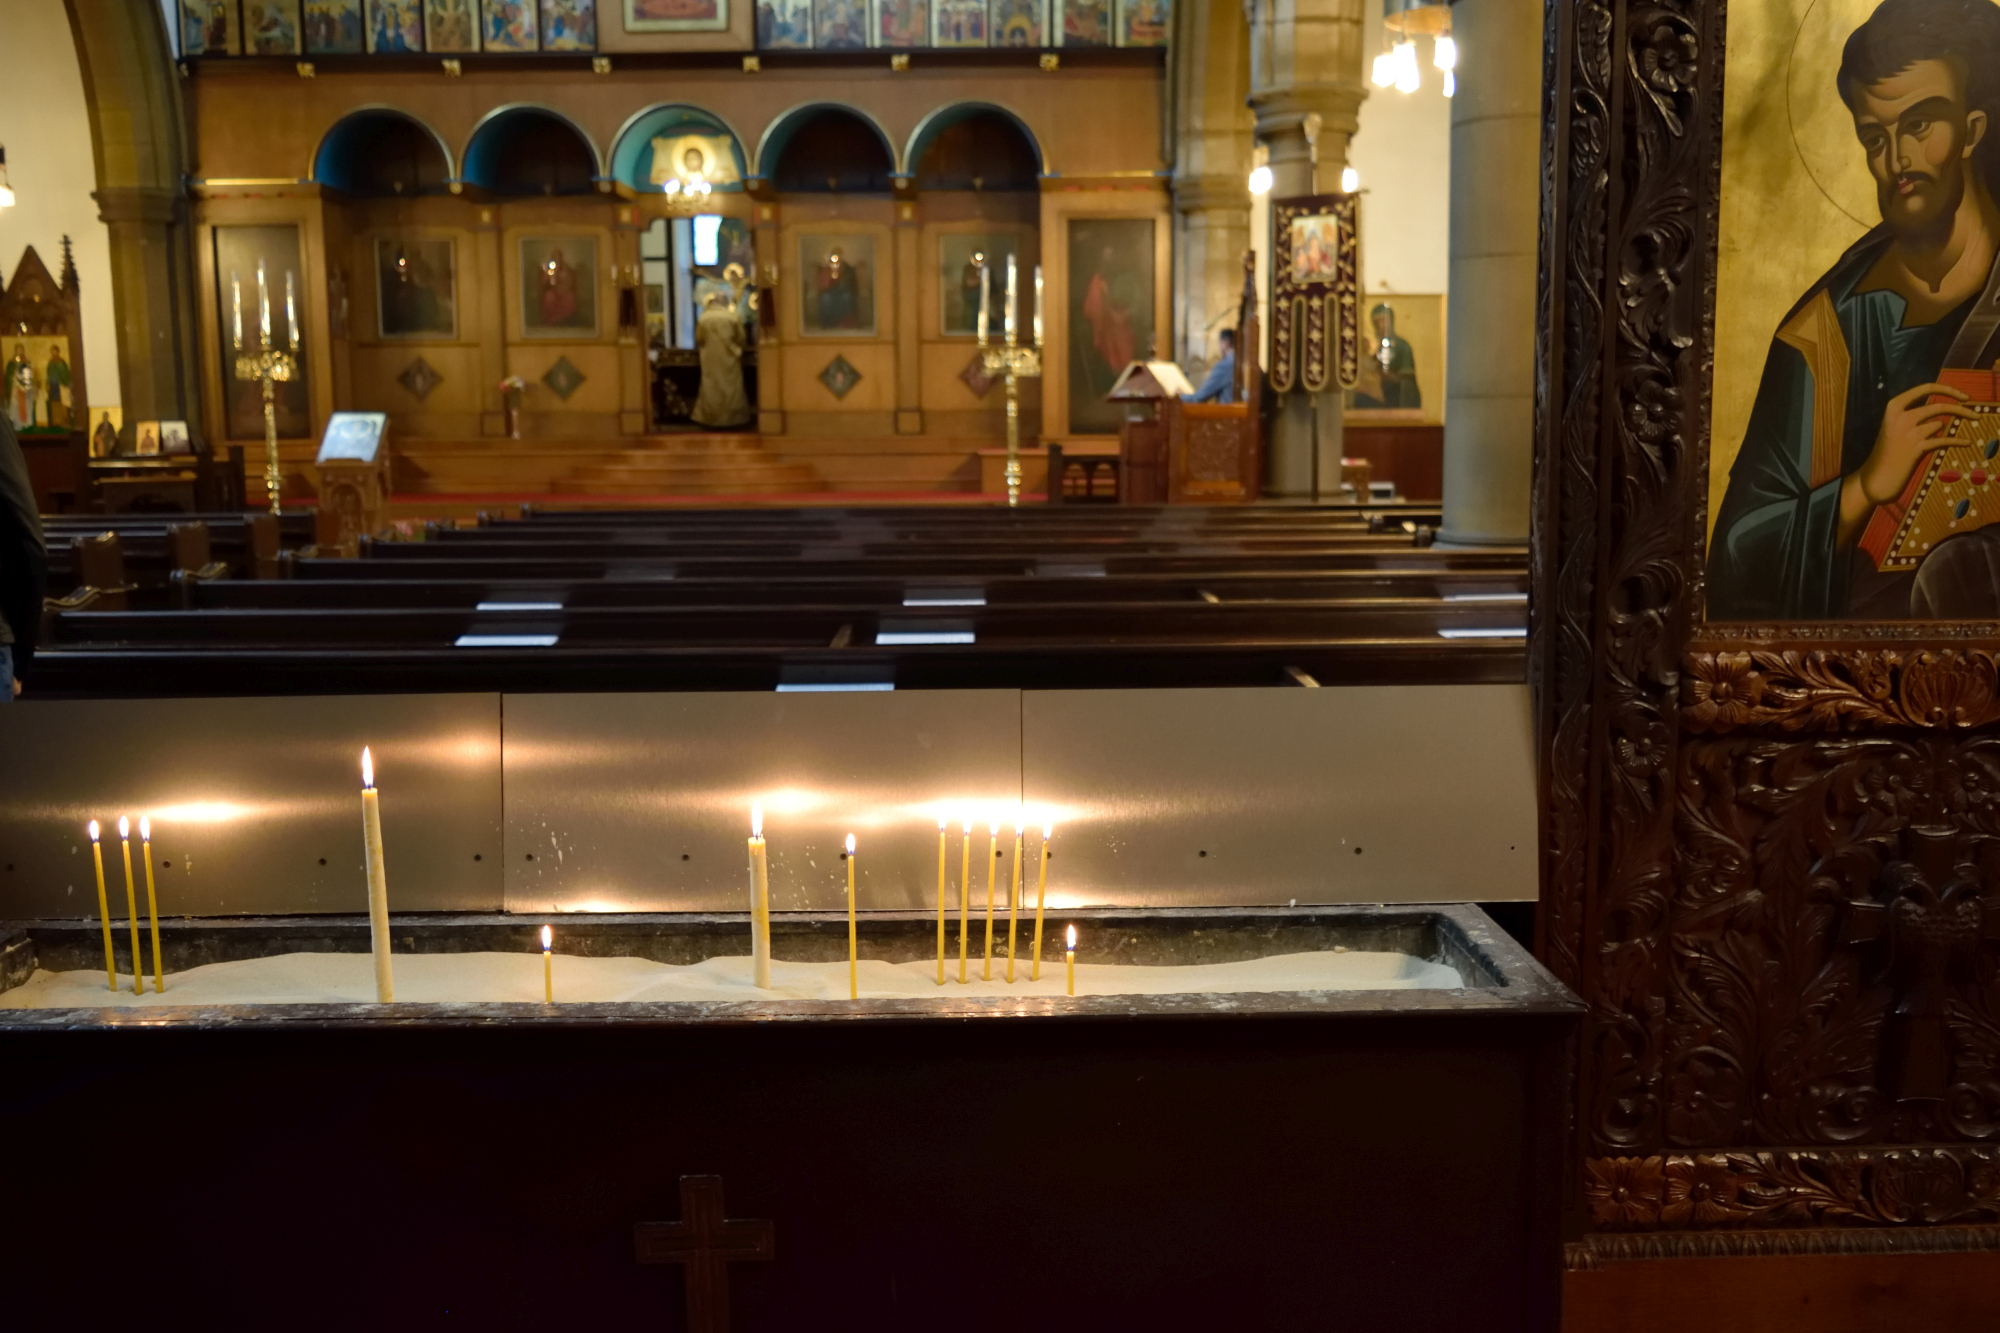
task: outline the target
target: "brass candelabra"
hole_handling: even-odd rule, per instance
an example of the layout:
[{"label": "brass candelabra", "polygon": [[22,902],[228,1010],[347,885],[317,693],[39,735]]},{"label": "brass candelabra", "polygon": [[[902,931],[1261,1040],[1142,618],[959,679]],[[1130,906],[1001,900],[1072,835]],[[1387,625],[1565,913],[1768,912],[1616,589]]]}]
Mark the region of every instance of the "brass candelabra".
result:
[{"label": "brass candelabra", "polygon": [[260,259],[257,270],[259,333],[254,350],[246,351],[243,334],[241,282],[232,274],[233,334],[236,377],[241,380],[261,382],[265,428],[266,457],[265,478],[271,514],[279,515],[282,478],[278,450],[275,405],[275,383],[292,381],[297,375],[299,337],[294,274],[287,272],[285,286],[286,346],[278,347],[273,340],[270,299],[264,264]]},{"label": "brass candelabra", "polygon": [[[1006,395],[1006,427],[1007,457],[1005,475],[1009,507],[1018,507],[1021,482],[1019,407],[1019,379],[1042,375],[1042,306],[1043,280],[1039,264],[1034,271],[1035,292],[1032,346],[1019,343],[1016,318],[1017,268],[1013,254],[1007,258],[1003,345],[988,346],[988,266],[980,256],[980,304],[977,333],[983,368],[987,374],[1004,376]],[[1053,477],[1045,485],[1058,484]]]},{"label": "brass candelabra", "polygon": [[235,375],[243,381],[261,381],[266,445],[265,476],[270,512],[279,515],[282,478],[279,459],[275,412],[275,383],[293,380],[297,371],[296,357],[291,350],[267,346],[252,352],[245,352],[239,344],[236,357]]}]

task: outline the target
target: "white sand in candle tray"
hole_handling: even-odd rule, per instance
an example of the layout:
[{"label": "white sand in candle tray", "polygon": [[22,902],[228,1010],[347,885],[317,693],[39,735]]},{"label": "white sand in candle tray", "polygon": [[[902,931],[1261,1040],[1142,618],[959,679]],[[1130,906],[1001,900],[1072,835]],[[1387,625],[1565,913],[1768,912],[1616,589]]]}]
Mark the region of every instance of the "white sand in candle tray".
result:
[{"label": "white sand in candle tray", "polygon": [[[0,994],[0,1008],[373,1002],[375,996],[372,956],[364,953],[293,953],[206,965],[166,974],[167,991],[155,994],[148,974],[144,995],[134,996],[129,974],[115,994],[107,989],[103,971],[35,972],[29,982]],[[1180,966],[1124,966],[1077,963],[1077,995],[1158,995],[1456,988],[1463,983],[1455,968],[1392,952],[1313,952],[1226,963]],[[771,990],[754,987],[749,957],[717,957],[687,967],[631,958],[558,956],[553,960],[557,1002],[631,1002],[848,999],[847,963],[773,961]],[[394,954],[395,993],[399,1003],[541,1002],[544,970],[540,953]],[[995,958],[992,982],[980,981],[981,959],[969,962],[969,984],[958,985],[956,956],[948,958],[946,985],[937,985],[935,959],[895,964],[863,958],[858,967],[863,998],[956,998],[970,996],[1061,996],[1066,992],[1063,957],[1057,953],[1044,957],[1040,981],[1028,982],[1029,960],[1017,960],[1015,985],[1004,982],[1005,958]]]}]

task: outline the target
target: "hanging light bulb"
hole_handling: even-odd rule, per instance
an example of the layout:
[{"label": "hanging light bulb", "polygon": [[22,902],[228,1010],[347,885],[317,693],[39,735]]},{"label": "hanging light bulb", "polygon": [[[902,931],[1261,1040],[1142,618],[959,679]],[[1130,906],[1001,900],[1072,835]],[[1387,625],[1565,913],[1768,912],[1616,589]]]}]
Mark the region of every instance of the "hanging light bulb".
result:
[{"label": "hanging light bulb", "polygon": [[1248,190],[1254,195],[1264,195],[1273,187],[1273,173],[1269,167],[1261,165],[1252,170],[1248,178]]},{"label": "hanging light bulb", "polygon": [[1374,84],[1379,87],[1388,87],[1395,82],[1396,76],[1394,57],[1385,50],[1374,58],[1371,77]]},{"label": "hanging light bulb", "polygon": [[1415,41],[1405,40],[1397,43],[1393,49],[1394,73],[1394,87],[1406,94],[1415,92],[1420,85],[1420,76],[1416,56]]},{"label": "hanging light bulb", "polygon": [[1360,187],[1359,177],[1357,169],[1351,166],[1343,167],[1340,182],[1340,188],[1343,193],[1352,194],[1358,191]]}]

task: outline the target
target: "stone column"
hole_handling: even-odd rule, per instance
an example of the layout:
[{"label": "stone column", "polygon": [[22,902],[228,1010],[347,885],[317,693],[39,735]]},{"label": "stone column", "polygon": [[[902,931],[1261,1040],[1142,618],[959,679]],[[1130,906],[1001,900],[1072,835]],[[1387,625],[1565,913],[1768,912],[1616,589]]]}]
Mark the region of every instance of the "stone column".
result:
[{"label": "stone column", "polygon": [[1175,209],[1173,354],[1198,380],[1217,351],[1216,331],[1234,326],[1241,293],[1241,255],[1250,248],[1248,179],[1254,119],[1248,110],[1248,32],[1239,0],[1186,0],[1174,9],[1175,36],[1170,50],[1173,109],[1173,193]]},{"label": "stone column", "polygon": [[1451,118],[1450,235],[1442,544],[1465,546],[1524,545],[1528,539],[1531,492],[1535,333],[1539,219],[1542,10],[1539,0],[1460,0],[1452,6],[1454,34],[1461,54]]},{"label": "stone column", "polygon": [[[1281,199],[1337,189],[1366,89],[1363,67],[1363,0],[1251,0],[1251,97],[1257,141],[1267,147],[1273,180],[1270,198]],[[1267,449],[1266,493],[1277,497],[1307,497],[1312,491],[1314,451],[1317,444],[1321,495],[1337,491],[1341,454],[1341,394],[1337,388],[1316,396],[1298,389],[1281,397]],[[1309,116],[1319,116],[1316,172],[1307,132]]]}]

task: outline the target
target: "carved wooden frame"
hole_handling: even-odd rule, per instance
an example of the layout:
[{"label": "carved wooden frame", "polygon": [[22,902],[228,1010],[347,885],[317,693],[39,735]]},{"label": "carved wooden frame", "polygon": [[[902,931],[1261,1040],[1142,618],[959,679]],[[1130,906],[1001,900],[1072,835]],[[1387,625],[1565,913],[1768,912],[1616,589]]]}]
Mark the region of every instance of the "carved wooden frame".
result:
[{"label": "carved wooden frame", "polygon": [[[2000,626],[1926,623],[1755,626],[1704,622],[1703,562],[1718,233],[1725,0],[1554,0],[1546,26],[1530,667],[1544,767],[1540,956],[1590,1003],[1573,1076],[1580,1265],[1604,1257],[2000,1247]],[[1913,867],[1929,849],[1937,863],[1968,869],[1946,892]],[[1942,942],[1931,955],[1908,947],[1925,929]],[[1943,1096],[1908,1096],[1930,1076]]]}]

